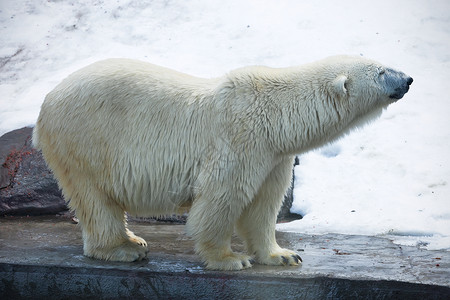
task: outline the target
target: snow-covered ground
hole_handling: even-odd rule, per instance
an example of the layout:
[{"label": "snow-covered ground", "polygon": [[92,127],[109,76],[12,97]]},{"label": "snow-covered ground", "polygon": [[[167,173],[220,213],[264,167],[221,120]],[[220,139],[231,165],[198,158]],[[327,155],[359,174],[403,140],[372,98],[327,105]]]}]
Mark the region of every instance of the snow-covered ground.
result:
[{"label": "snow-covered ground", "polygon": [[157,0],[151,1],[129,0],[106,1],[84,0],[1,0],[0,5],[0,135],[17,128],[34,124],[44,97],[61,79],[73,71],[91,62],[108,57],[127,57],[140,59],[200,76],[213,77],[240,66],[256,64],[278,67],[302,64],[336,54],[363,55],[404,71],[415,79],[411,89],[403,99],[389,107],[379,120],[329,146],[301,156],[300,166],[296,167],[295,198],[293,210],[304,215],[302,220],[278,225],[278,229],[316,234],[329,232],[386,236],[402,244],[416,245],[430,249],[450,249],[450,97],[448,92],[450,69],[450,2],[446,0],[381,0],[377,1],[359,0],[338,1],[288,0],[267,1],[255,0]]}]

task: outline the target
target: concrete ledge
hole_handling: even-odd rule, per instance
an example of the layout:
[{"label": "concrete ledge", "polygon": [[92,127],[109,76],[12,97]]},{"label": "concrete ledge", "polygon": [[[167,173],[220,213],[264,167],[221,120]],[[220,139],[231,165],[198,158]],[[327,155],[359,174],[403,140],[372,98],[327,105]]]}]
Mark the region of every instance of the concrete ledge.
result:
[{"label": "concrete ledge", "polygon": [[450,295],[449,288],[436,286],[388,281],[375,281],[342,279],[321,277],[311,278],[292,278],[272,276],[249,276],[241,274],[202,273],[126,270],[114,269],[44,266],[0,264],[1,287],[2,299],[125,299],[129,298],[144,299],[447,299]]},{"label": "concrete ledge", "polygon": [[[305,263],[299,267],[275,267],[256,265],[252,269],[236,272],[205,271],[199,259],[193,252],[193,243],[184,234],[182,225],[131,224],[130,228],[148,241],[151,253],[148,260],[132,263],[118,263],[93,260],[82,256],[81,234],[78,227],[65,218],[4,218],[0,219],[0,299],[125,299],[129,298],[146,299],[450,299],[449,265],[450,257],[448,252],[427,251],[413,247],[400,247],[392,244],[389,240],[371,237],[330,235],[324,236],[303,236],[296,234],[278,233],[278,241],[284,246],[300,251]],[[232,244],[237,250],[242,249],[242,245],[237,240]]]}]

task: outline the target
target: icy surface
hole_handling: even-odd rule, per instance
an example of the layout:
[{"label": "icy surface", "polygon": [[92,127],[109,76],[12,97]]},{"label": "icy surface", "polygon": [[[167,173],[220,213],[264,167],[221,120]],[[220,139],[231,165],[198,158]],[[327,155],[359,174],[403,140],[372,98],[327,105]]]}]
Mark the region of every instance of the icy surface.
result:
[{"label": "icy surface", "polygon": [[404,1],[400,0],[360,1],[297,1],[246,1],[240,0],[220,1],[180,0],[176,1],[154,0],[80,1],[6,0],[0,3],[0,135],[17,128],[34,124],[44,97],[61,79],[80,67],[97,60],[110,57],[125,57],[136,58],[204,77],[218,76],[234,68],[254,64],[278,67],[302,64],[336,54],[363,55],[404,71],[415,79],[411,89],[403,99],[388,108],[379,120],[331,145],[300,157],[300,166],[296,167],[295,199],[293,210],[305,215],[303,220],[278,225],[279,230],[313,233],[344,233],[387,236],[399,243],[435,249],[450,249],[450,128],[449,124],[450,102],[447,90],[450,71],[450,1]]}]

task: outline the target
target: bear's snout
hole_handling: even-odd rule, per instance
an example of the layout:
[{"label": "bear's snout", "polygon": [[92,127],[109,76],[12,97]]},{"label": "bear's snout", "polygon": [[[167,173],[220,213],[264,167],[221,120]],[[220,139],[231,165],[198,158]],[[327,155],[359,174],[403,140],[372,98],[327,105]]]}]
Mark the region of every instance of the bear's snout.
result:
[{"label": "bear's snout", "polygon": [[413,78],[412,77],[408,77],[407,82],[408,86],[410,86],[413,82]]},{"label": "bear's snout", "polygon": [[389,76],[391,84],[388,84],[393,87],[393,91],[389,96],[389,98],[398,100],[402,98],[409,90],[410,85],[413,83],[413,78],[401,72],[393,71],[395,70],[390,70],[391,76]]}]

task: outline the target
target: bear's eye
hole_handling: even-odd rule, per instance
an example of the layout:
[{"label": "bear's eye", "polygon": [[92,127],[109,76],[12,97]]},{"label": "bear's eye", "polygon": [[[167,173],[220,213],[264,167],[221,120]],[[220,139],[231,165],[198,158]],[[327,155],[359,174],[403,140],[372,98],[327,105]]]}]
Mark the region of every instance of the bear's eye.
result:
[{"label": "bear's eye", "polygon": [[380,69],[379,71],[379,75],[383,75],[385,73],[385,69]]}]

